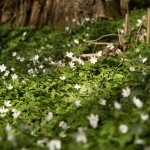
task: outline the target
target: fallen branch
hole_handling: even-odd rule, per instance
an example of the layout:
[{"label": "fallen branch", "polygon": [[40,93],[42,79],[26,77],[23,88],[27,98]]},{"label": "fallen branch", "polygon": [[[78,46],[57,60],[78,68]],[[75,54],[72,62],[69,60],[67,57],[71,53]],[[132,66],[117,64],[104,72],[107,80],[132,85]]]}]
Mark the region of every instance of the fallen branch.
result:
[{"label": "fallen branch", "polygon": [[105,45],[112,44],[116,46],[120,46],[125,47],[123,46],[128,47],[129,47],[133,46],[127,43],[117,43],[119,42],[114,43],[110,42],[112,43],[106,42],[96,42],[89,40],[91,41],[85,41],[85,43],[88,43],[98,45]]},{"label": "fallen branch", "polygon": [[100,45],[108,45],[109,44],[118,45],[118,43],[114,43],[104,42],[98,42],[91,40],[89,41],[84,41],[87,43]]},{"label": "fallen branch", "polygon": [[95,41],[97,41],[105,37],[114,36],[119,36],[116,34],[108,34],[104,35],[95,40],[90,40],[94,42]]},{"label": "fallen branch", "polygon": [[90,54],[82,54],[78,56],[81,57],[85,57],[83,58],[90,57],[97,57],[101,56],[97,53],[94,53]]}]

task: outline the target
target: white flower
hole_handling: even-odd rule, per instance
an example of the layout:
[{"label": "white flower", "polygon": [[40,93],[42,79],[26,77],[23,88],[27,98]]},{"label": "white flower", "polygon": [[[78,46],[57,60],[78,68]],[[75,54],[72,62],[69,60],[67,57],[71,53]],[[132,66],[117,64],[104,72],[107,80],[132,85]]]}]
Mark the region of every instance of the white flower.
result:
[{"label": "white flower", "polygon": [[90,21],[90,18],[86,17],[85,20],[85,21],[89,22],[87,21]]},{"label": "white flower", "polygon": [[128,126],[124,124],[122,124],[119,126],[119,130],[122,134],[123,132],[123,134],[128,132]]},{"label": "white flower", "polygon": [[56,139],[54,139],[50,141],[47,143],[47,145],[49,149],[50,150],[60,150],[61,148],[61,141]]},{"label": "white flower", "polygon": [[12,110],[13,114],[11,115],[15,118],[18,118],[21,112],[19,110],[13,109]]},{"label": "white flower", "polygon": [[66,52],[66,56],[70,58],[74,57],[73,56],[73,53],[71,52]]},{"label": "white flower", "polygon": [[78,90],[81,88],[80,85],[77,84],[73,87]]},{"label": "white flower", "polygon": [[69,31],[70,29],[67,25],[65,28],[66,31]]},{"label": "white flower", "polygon": [[137,20],[137,24],[136,24],[138,27],[141,26],[142,22],[142,21],[143,20],[139,19]]},{"label": "white flower", "polygon": [[76,21],[75,17],[73,20],[72,18],[72,22],[76,22]]},{"label": "white flower", "polygon": [[79,64],[84,65],[84,61],[79,57],[77,60]]},{"label": "white flower", "polygon": [[9,107],[11,106],[10,101],[9,99],[8,101],[4,101],[4,106]]},{"label": "white flower", "polygon": [[7,136],[7,140],[11,142],[15,142],[15,137],[13,131],[9,132]]},{"label": "white flower", "polygon": [[67,136],[66,135],[64,131],[63,131],[59,133],[59,136],[63,138]]},{"label": "white flower", "polygon": [[133,102],[137,108],[142,108],[143,106],[143,105],[142,101],[134,96],[133,98]]},{"label": "white flower", "polygon": [[20,62],[22,62],[26,59],[24,57],[20,57]]},{"label": "white flower", "polygon": [[120,31],[119,29],[120,33],[124,34],[124,29],[120,29]]},{"label": "white flower", "polygon": [[9,132],[13,129],[12,128],[8,122],[5,128],[6,131]]},{"label": "white flower", "polygon": [[75,134],[75,137],[77,142],[81,142],[86,143],[87,142],[87,138],[85,132],[84,132],[82,127],[79,127],[78,129],[78,133]]},{"label": "white flower", "polygon": [[40,145],[38,146],[44,147],[44,145],[47,141],[47,139],[45,138],[41,140],[37,140],[37,145]]},{"label": "white flower", "polygon": [[144,64],[148,59],[147,58],[143,58],[142,61]]},{"label": "white flower", "polygon": [[116,101],[115,100],[114,105],[115,109],[120,110],[121,108],[121,104]]},{"label": "white flower", "polygon": [[21,83],[26,84],[26,81],[24,80],[21,81],[23,82]]},{"label": "white flower", "polygon": [[102,51],[99,51],[97,54],[98,57],[101,57],[102,55]]},{"label": "white flower", "polygon": [[60,78],[62,81],[66,80],[66,77],[65,76],[61,76]]},{"label": "white flower", "polygon": [[18,75],[14,74],[12,75],[11,76],[13,81],[18,79]]},{"label": "white flower", "polygon": [[130,67],[129,69],[131,72],[135,71],[135,68],[134,67]]},{"label": "white flower", "polygon": [[79,61],[78,60],[78,58],[76,57],[72,57],[72,61],[75,62]]},{"label": "white flower", "polygon": [[99,125],[98,124],[99,119],[97,113],[96,115],[92,114],[86,118],[89,120],[90,124],[93,128],[95,128]]},{"label": "white flower", "polygon": [[21,58],[19,54],[16,58],[17,60],[21,60],[19,59]]},{"label": "white flower", "polygon": [[13,89],[13,87],[10,83],[9,85],[5,87],[9,90]]},{"label": "white flower", "polygon": [[145,121],[149,119],[149,114],[144,113],[140,113],[141,120]]},{"label": "white flower", "polygon": [[139,47],[138,49],[137,47],[135,50],[136,53],[139,53],[140,51]]},{"label": "white flower", "polygon": [[48,112],[48,115],[45,117],[46,121],[50,121],[53,117],[53,113],[52,112]]},{"label": "white flower", "polygon": [[128,87],[125,88],[127,89],[122,89],[122,93],[123,97],[128,97],[130,95],[131,89]]},{"label": "white flower", "polygon": [[111,43],[107,45],[107,48],[111,50],[115,49],[114,48],[114,45]]},{"label": "white flower", "polygon": [[69,61],[69,66],[74,69],[76,68],[75,63],[71,61],[70,63]]},{"label": "white flower", "polygon": [[40,65],[39,68],[42,69],[44,68],[44,65]]},{"label": "white flower", "polygon": [[7,67],[3,64],[1,65],[0,66],[0,71],[3,72],[5,71]]},{"label": "white flower", "polygon": [[17,54],[17,52],[13,52],[12,55],[14,58]]},{"label": "white flower", "polygon": [[[142,139],[138,139],[135,141],[135,145],[136,144],[144,145],[145,143],[146,142]],[[146,149],[145,148],[145,150],[146,150]]]},{"label": "white flower", "polygon": [[27,32],[23,32],[23,36],[26,36]]},{"label": "white flower", "polygon": [[91,64],[95,64],[97,62],[97,58],[94,56],[93,58],[92,56],[90,60]]},{"label": "white flower", "polygon": [[10,73],[7,69],[4,74],[5,77],[9,75],[9,73]]},{"label": "white flower", "polygon": [[11,71],[15,71],[15,68],[11,68]]},{"label": "white flower", "polygon": [[87,32],[85,36],[88,37],[89,35]]},{"label": "white flower", "polygon": [[20,149],[23,150],[30,150],[24,147]]},{"label": "white flower", "polygon": [[76,107],[80,107],[81,105],[81,101],[80,100],[76,100],[74,103],[74,104]]},{"label": "white flower", "polygon": [[36,55],[32,58],[36,61],[40,58],[38,57],[40,56]]},{"label": "white flower", "polygon": [[66,129],[70,128],[65,121],[61,121],[59,124],[59,128],[60,127],[65,130],[68,130]]},{"label": "white flower", "polygon": [[4,106],[1,108],[0,107],[0,112],[1,114],[6,113],[8,112],[8,108],[7,110]]},{"label": "white flower", "polygon": [[34,70],[32,68],[28,70],[28,74],[31,74],[29,75],[34,74]]},{"label": "white flower", "polygon": [[100,105],[106,105],[106,100],[105,99],[101,99],[99,102]]},{"label": "white flower", "polygon": [[74,38],[74,43],[77,44],[79,44],[79,40],[75,39]]}]

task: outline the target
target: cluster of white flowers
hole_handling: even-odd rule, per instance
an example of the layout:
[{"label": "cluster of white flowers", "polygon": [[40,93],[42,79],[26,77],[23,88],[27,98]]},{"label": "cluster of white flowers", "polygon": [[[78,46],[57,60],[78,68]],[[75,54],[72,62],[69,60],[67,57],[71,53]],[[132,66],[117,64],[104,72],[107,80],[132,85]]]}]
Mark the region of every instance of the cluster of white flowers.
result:
[{"label": "cluster of white flowers", "polygon": [[35,56],[31,58],[31,61],[33,61],[33,63],[39,63],[39,55],[35,55]]},{"label": "cluster of white flowers", "polygon": [[32,68],[28,70],[28,74],[34,76],[32,77],[36,77],[38,73],[38,70],[36,68],[32,69]]},{"label": "cluster of white flowers", "polygon": [[72,60],[69,62],[69,66],[73,69],[75,69],[76,68],[75,63],[76,62],[81,65],[84,65],[84,62],[80,57],[78,58],[72,55],[75,55],[71,52],[66,52],[66,57],[70,58]]},{"label": "cluster of white flowers", "polygon": [[20,57],[20,55],[17,55],[17,52],[13,52],[12,55],[14,58],[15,56],[18,61],[19,59],[21,63],[22,62],[26,59],[24,57]]}]

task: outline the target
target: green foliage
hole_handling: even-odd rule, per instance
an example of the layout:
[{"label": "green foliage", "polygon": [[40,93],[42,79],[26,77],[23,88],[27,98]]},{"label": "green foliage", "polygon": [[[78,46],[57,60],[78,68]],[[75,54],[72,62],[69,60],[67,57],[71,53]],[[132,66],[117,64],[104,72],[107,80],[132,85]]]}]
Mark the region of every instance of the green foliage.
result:
[{"label": "green foliage", "polygon": [[[123,21],[104,21],[100,22],[86,21],[78,27],[69,28],[68,30],[57,32],[48,27],[39,30],[35,30],[27,28],[13,29],[8,26],[0,26],[1,47],[0,54],[0,131],[0,149],[7,150],[31,149],[34,150],[53,150],[52,147],[48,148],[47,144],[55,139],[62,141],[62,150],[105,150],[109,149],[114,150],[136,150],[149,148],[150,143],[149,138],[149,130],[150,120],[147,118],[150,112],[150,57],[149,46],[144,43],[140,43],[136,46],[132,42],[133,46],[125,52],[123,52],[116,56],[111,56],[103,55],[96,58],[92,57],[88,59],[79,59],[79,55],[85,53],[93,53],[104,49],[104,46],[95,46],[85,43],[84,39],[88,40],[97,39],[105,34],[117,33],[117,28],[121,28]],[[97,116],[96,127],[92,126],[89,122],[92,114],[94,117],[93,122]],[[115,37],[105,37],[102,41],[113,42],[117,40]],[[74,58],[68,58],[69,52],[73,53]],[[136,23],[135,18],[140,14],[137,10],[137,16],[133,16],[133,22]],[[131,90],[129,93],[125,92],[127,87]],[[69,65],[72,61],[73,66]]]}]

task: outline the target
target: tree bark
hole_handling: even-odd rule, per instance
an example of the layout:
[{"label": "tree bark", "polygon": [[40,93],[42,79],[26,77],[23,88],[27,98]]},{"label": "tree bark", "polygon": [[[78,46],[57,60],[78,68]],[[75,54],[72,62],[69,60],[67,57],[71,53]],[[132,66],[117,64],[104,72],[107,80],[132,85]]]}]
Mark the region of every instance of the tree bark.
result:
[{"label": "tree bark", "polygon": [[[0,24],[5,23],[9,23],[14,27],[24,26],[26,25],[34,28],[38,27],[42,27],[45,25],[51,25],[56,28],[60,28],[66,25],[72,25],[73,23],[77,23],[81,22],[82,19],[86,17],[93,19],[93,18],[106,17],[106,0],[0,0]],[[114,1],[112,0],[107,0],[108,1]]]}]

